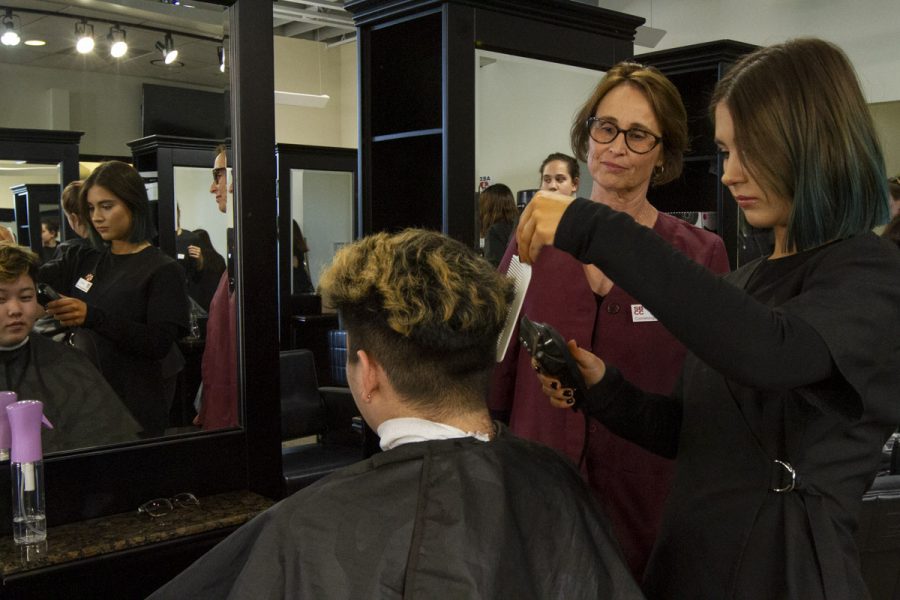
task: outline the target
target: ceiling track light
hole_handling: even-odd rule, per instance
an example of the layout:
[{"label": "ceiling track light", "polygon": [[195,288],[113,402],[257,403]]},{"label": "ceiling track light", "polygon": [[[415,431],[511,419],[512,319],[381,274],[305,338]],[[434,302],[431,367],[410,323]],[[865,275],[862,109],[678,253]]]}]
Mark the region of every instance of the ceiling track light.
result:
[{"label": "ceiling track light", "polygon": [[156,49],[162,53],[165,64],[169,65],[175,62],[178,56],[178,51],[175,47],[171,33],[166,33],[164,44],[158,41],[155,44]]},{"label": "ceiling track light", "polygon": [[2,19],[2,28],[3,32],[0,36],[0,43],[7,46],[15,46],[19,44],[21,40],[20,36],[17,30],[21,30],[21,22],[19,19],[19,26],[16,28],[16,20],[20,18],[12,13],[12,9],[6,9],[5,15]]},{"label": "ceiling track light", "polygon": [[93,25],[87,23],[86,18],[81,21],[75,23],[76,47],[77,52],[81,54],[86,54],[91,52],[94,48],[95,44],[94,33],[94,29]]},{"label": "ceiling track light", "polygon": [[126,32],[118,25],[113,25],[110,29],[109,33],[107,37],[110,44],[110,55],[115,58],[121,58],[127,53],[128,47],[126,40]]},{"label": "ceiling track light", "polygon": [[217,54],[219,62],[219,68],[220,72],[225,73],[225,61],[224,46],[217,46]]}]

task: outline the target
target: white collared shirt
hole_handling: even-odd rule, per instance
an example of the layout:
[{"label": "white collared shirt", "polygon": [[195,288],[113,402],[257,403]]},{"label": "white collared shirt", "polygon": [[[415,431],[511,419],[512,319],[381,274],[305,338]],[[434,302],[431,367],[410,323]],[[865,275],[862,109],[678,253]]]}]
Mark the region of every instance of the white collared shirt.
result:
[{"label": "white collared shirt", "polygon": [[418,418],[407,417],[390,419],[381,423],[377,429],[380,440],[380,446],[382,450],[388,450],[409,443],[433,440],[473,437],[483,442],[488,442],[490,438],[485,433],[473,432],[466,432],[453,426]]}]

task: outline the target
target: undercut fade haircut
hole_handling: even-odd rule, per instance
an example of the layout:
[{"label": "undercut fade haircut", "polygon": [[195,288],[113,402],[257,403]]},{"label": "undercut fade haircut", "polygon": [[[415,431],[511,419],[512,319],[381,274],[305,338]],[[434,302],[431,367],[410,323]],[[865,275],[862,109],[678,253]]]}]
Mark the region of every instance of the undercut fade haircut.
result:
[{"label": "undercut fade haircut", "polygon": [[366,237],[341,249],[320,279],[322,293],[328,303],[338,309],[348,332],[348,360],[355,363],[357,350],[363,349],[382,365],[391,383],[406,402],[433,417],[484,408],[497,342],[513,293],[512,284],[467,246],[440,233],[418,229],[408,229],[396,234],[380,233]]},{"label": "undercut fade haircut", "polygon": [[806,38],[762,48],[741,58],[718,84],[711,100],[710,113],[714,116],[716,106],[723,102],[733,119],[735,143],[747,172],[768,191],[792,202],[787,228],[786,249],[800,252],[840,239],[866,232],[888,220],[888,191],[883,156],[874,125],[855,72],[848,58],[837,46],[823,40]]}]

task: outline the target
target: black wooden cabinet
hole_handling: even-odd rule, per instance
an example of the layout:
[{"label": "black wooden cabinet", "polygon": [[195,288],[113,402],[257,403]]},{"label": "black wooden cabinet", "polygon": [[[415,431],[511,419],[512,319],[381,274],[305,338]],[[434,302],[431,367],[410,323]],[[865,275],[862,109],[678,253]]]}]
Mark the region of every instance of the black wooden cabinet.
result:
[{"label": "black wooden cabinet", "polygon": [[737,207],[727,188],[721,183],[722,163],[714,141],[714,129],[709,113],[709,103],[715,86],[734,62],[744,55],[756,49],[754,45],[728,40],[717,41],[639,55],[635,59],[644,64],[655,66],[669,78],[681,93],[687,113],[691,149],[685,155],[683,172],[680,178],[660,187],[651,188],[648,197],[655,207],[664,212],[687,213],[715,213],[715,230],[725,241],[732,269],[765,251],[758,245],[765,242],[765,233],[742,227]]},{"label": "black wooden cabinet", "polygon": [[416,226],[440,230],[470,245],[477,243],[475,189],[475,51],[480,49],[602,70],[632,55],[635,28],[644,23],[642,18],[561,0],[350,0],[344,7],[353,14],[358,30],[360,109],[360,233]]},{"label": "black wooden cabinet", "polygon": [[153,173],[158,197],[151,199],[152,217],[159,236],[159,247],[170,256],[175,256],[176,222],[175,167],[199,167],[211,169],[216,156],[215,148],[224,140],[219,140],[160,135],[153,135],[127,143],[133,154],[133,165],[142,174]]},{"label": "black wooden cabinet", "polygon": [[61,189],[58,184],[22,184],[10,188],[13,194],[17,241],[20,245],[28,247],[40,256],[42,250],[41,221],[49,217],[59,221],[61,212],[60,205],[60,197]]}]

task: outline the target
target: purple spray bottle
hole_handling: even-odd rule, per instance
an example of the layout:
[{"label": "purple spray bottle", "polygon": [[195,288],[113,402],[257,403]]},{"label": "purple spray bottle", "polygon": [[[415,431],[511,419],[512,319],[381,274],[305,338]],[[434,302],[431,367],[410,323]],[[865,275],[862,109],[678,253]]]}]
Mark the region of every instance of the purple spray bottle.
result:
[{"label": "purple spray bottle", "polygon": [[17,396],[15,392],[11,391],[0,391],[0,462],[8,461],[10,457],[11,437],[11,433],[8,419],[6,411],[6,406],[17,401]]},{"label": "purple spray bottle", "polygon": [[46,539],[46,524],[41,436],[42,421],[47,426],[52,427],[43,415],[43,403],[35,400],[24,400],[7,405],[6,410],[12,435],[11,453],[13,536],[16,544],[32,544]]}]

